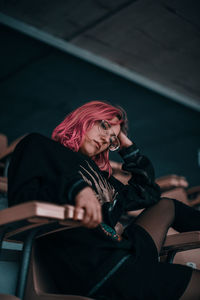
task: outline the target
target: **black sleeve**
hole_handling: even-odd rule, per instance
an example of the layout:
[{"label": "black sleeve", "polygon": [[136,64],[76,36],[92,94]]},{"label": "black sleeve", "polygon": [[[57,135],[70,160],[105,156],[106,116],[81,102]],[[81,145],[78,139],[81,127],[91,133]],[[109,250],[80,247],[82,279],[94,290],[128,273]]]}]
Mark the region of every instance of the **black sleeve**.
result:
[{"label": "black sleeve", "polygon": [[140,154],[139,148],[134,144],[130,146],[119,151],[119,153],[124,161],[123,166],[122,164],[122,169],[131,173],[132,174],[131,178],[128,182],[128,185],[126,185],[121,189],[120,193],[123,197],[126,204],[126,210],[131,210],[145,208],[150,206],[156,203],[160,200],[160,190],[159,186],[155,182],[155,175],[153,166],[149,159],[145,156]]},{"label": "black sleeve", "polygon": [[78,171],[83,159],[79,153],[74,152],[58,143],[46,137],[36,133],[32,133],[24,138],[17,146],[12,156],[8,171],[8,200],[9,206],[20,203],[33,200],[42,201],[60,204],[73,204],[75,195],[82,189],[88,185],[81,176]]}]

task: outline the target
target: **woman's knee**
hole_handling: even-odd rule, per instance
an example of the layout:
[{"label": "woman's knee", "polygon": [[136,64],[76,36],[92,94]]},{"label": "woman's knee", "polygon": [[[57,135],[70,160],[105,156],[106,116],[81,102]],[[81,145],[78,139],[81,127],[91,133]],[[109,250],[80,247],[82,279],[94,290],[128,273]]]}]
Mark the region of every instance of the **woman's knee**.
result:
[{"label": "woman's knee", "polygon": [[174,218],[175,212],[175,208],[173,199],[165,197],[162,197],[158,203],[158,204],[160,208],[160,213],[162,210],[163,214],[165,214],[166,216],[166,214],[173,218]]},{"label": "woman's knee", "polygon": [[165,197],[161,197],[160,201],[158,203],[163,206],[165,207],[163,208],[174,210],[174,200],[170,198]]}]

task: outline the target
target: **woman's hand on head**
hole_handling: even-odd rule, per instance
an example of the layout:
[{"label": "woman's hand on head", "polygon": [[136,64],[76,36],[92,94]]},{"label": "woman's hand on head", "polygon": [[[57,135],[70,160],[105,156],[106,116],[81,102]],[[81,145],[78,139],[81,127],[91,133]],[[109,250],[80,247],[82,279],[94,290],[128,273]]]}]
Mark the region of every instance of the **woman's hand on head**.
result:
[{"label": "woman's hand on head", "polygon": [[121,131],[123,130],[121,130],[118,136],[118,138],[120,142],[120,149],[128,147],[132,145],[134,143],[125,135],[126,134]]},{"label": "woman's hand on head", "polygon": [[101,206],[94,192],[91,187],[86,187],[83,189],[76,195],[75,200],[75,205],[74,220],[79,220],[79,215],[80,209],[84,209],[84,215],[82,221],[81,219],[81,224],[86,227],[89,228],[94,228],[98,226],[102,221],[102,217]]}]

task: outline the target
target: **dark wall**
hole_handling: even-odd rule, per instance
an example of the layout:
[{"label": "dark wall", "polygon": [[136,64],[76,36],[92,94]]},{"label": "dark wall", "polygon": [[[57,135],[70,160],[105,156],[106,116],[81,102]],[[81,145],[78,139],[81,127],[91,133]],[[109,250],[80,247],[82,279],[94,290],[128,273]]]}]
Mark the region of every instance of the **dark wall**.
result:
[{"label": "dark wall", "polygon": [[[200,113],[176,103],[164,97],[117,76],[30,38],[3,26],[0,27],[0,131],[8,136],[9,142],[26,133],[37,132],[50,136],[53,129],[71,110],[84,103],[93,100],[106,100],[122,106],[127,111],[129,120],[129,135],[152,160],[155,167],[157,176],[174,173],[186,176],[191,185],[199,184],[200,170],[198,164],[198,149],[200,149]],[[110,158],[120,160],[116,154]]]}]

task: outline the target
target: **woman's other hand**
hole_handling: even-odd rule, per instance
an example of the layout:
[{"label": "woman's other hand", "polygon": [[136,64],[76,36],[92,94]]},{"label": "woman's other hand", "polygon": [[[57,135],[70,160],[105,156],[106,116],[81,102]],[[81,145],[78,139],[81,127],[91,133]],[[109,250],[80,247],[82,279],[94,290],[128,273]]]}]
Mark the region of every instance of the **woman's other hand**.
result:
[{"label": "woman's other hand", "polygon": [[133,143],[121,130],[118,136],[118,138],[120,142],[120,149],[128,147],[132,145]]},{"label": "woman's other hand", "polygon": [[85,212],[82,221],[81,219],[81,224],[86,227],[90,228],[94,228],[98,226],[102,221],[102,217],[101,206],[94,192],[91,187],[86,187],[83,189],[76,195],[75,200],[75,205],[74,220],[79,220],[79,213],[80,209],[84,209]]}]

